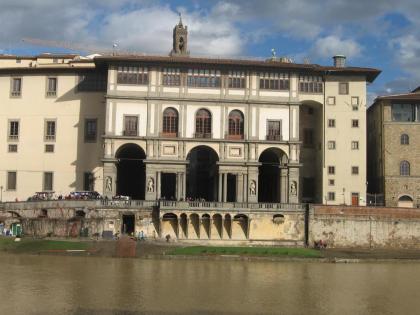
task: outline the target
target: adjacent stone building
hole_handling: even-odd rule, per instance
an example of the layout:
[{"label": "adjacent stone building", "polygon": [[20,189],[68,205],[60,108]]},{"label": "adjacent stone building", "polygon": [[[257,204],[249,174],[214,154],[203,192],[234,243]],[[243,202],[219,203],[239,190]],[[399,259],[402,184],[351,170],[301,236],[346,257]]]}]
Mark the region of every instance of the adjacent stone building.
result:
[{"label": "adjacent stone building", "polygon": [[0,176],[3,200],[24,200],[36,191],[54,191],[58,195],[80,190],[95,190],[109,197],[124,195],[139,200],[203,200],[224,203],[242,203],[241,209],[247,209],[249,204],[285,204],[305,202],[364,205],[366,198],[366,84],[373,81],[381,71],[374,69],[345,66],[345,56],[334,56],[334,66],[322,66],[314,64],[297,64],[286,58],[270,58],[264,61],[191,57],[188,50],[188,31],[181,21],[174,27],[174,44],[170,56],[126,55],[110,55],[83,57],[74,55],[0,56],[0,101],[2,105],[0,116],[0,138],[2,142]]},{"label": "adjacent stone building", "polygon": [[385,206],[394,207],[420,207],[420,87],[410,93],[378,97],[368,111],[368,184],[369,192],[373,194],[384,194]]}]

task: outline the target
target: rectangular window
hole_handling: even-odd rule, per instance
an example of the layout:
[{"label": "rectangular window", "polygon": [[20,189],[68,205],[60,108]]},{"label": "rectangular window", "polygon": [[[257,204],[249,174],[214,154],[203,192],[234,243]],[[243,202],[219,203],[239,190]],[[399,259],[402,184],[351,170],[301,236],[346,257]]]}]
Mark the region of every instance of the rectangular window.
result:
[{"label": "rectangular window", "polygon": [[339,85],[339,94],[344,95],[350,94],[349,93],[349,83],[340,82]]},{"label": "rectangular window", "polygon": [[357,119],[352,119],[352,127],[354,128],[358,128],[359,126],[359,120]]},{"label": "rectangular window", "polygon": [[245,72],[243,71],[229,71],[229,88],[240,88],[242,89],[246,87],[245,80]]},{"label": "rectangular window", "polygon": [[44,172],[43,177],[43,191],[52,191],[53,189],[53,172]]},{"label": "rectangular window", "polygon": [[328,119],[328,127],[334,128],[335,126],[335,119]]},{"label": "rectangular window", "polygon": [[55,77],[48,77],[47,80],[47,93],[46,91],[47,96],[53,97],[57,95],[57,78]]},{"label": "rectangular window", "polygon": [[147,85],[148,83],[149,76],[148,75],[148,71],[147,67],[133,66],[119,66],[117,72],[117,83],[119,84],[142,85]]},{"label": "rectangular window", "polygon": [[85,125],[84,136],[85,142],[96,142],[97,138],[97,119],[85,119]]},{"label": "rectangular window", "polygon": [[54,144],[46,144],[45,147],[45,152],[48,153],[53,153],[54,151]]},{"label": "rectangular window", "polygon": [[335,105],[336,103],[335,97],[333,96],[329,96],[327,100],[328,105]]},{"label": "rectangular window", "polygon": [[335,180],[333,179],[329,179],[328,183],[329,183],[330,186],[334,186],[335,184]]},{"label": "rectangular window", "polygon": [[335,173],[335,166],[328,166],[328,174],[330,175],[334,175]]},{"label": "rectangular window", "polygon": [[331,150],[335,150],[336,148],[336,142],[334,141],[328,141],[328,149]]},{"label": "rectangular window", "polygon": [[10,141],[15,141],[19,139],[19,121],[17,120],[10,120],[9,122],[8,139]]},{"label": "rectangular window", "polygon": [[411,104],[392,104],[392,119],[393,121],[406,122],[411,122],[415,121],[415,109],[416,109],[415,105]]},{"label": "rectangular window", "polygon": [[303,145],[307,147],[312,147],[314,144],[314,139],[313,135],[314,131],[313,129],[309,129],[305,128],[303,131]]},{"label": "rectangular window", "polygon": [[21,96],[22,82],[22,78],[12,78],[11,85],[11,96],[13,97],[17,97]]},{"label": "rectangular window", "polygon": [[82,73],[79,75],[77,87],[77,91],[80,92],[106,92],[107,88],[107,72],[105,71],[91,71],[93,72],[88,72]]},{"label": "rectangular window", "polygon": [[299,91],[303,93],[323,93],[323,86],[322,77],[316,76],[299,76]]},{"label": "rectangular window", "polygon": [[221,85],[221,74],[220,70],[206,69],[188,69],[187,83],[188,87],[198,87],[215,88],[219,88]]},{"label": "rectangular window", "polygon": [[281,120],[268,120],[267,123],[267,134],[266,138],[267,140],[280,141],[282,140],[281,125]]},{"label": "rectangular window", "polygon": [[289,90],[290,86],[289,74],[287,73],[260,73],[260,89],[279,90]]},{"label": "rectangular window", "polygon": [[352,97],[351,100],[352,109],[353,111],[357,111],[359,108],[359,97]]},{"label": "rectangular window", "polygon": [[8,152],[13,153],[17,153],[18,151],[18,145],[16,144],[9,144],[8,147]]},{"label": "rectangular window", "polygon": [[138,134],[138,117],[136,116],[130,116],[126,115],[128,116],[124,116],[124,128],[123,135],[126,136],[137,136]]},{"label": "rectangular window", "polygon": [[88,191],[94,191],[94,178],[93,173],[89,172],[85,172],[84,175],[83,190]]},{"label": "rectangular window", "polygon": [[165,86],[180,86],[181,77],[179,68],[163,68],[162,79],[162,85]]},{"label": "rectangular window", "polygon": [[16,190],[17,182],[17,172],[15,171],[8,171],[7,174],[7,190]]},{"label": "rectangular window", "polygon": [[352,141],[351,144],[351,149],[354,150],[359,150],[359,141]]},{"label": "rectangular window", "polygon": [[357,166],[353,166],[352,165],[351,170],[352,175],[358,175],[359,173],[359,167]]},{"label": "rectangular window", "polygon": [[44,137],[45,141],[55,141],[56,137],[56,121],[54,120],[46,120],[45,123],[45,135]]},{"label": "rectangular window", "polygon": [[335,201],[335,192],[328,192],[328,200],[331,201]]}]

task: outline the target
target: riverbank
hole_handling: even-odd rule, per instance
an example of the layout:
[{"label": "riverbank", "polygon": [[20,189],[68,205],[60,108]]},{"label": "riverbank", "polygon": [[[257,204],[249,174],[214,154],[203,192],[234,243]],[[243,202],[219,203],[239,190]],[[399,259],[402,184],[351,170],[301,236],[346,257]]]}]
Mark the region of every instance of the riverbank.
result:
[{"label": "riverbank", "polygon": [[[135,251],[134,258],[147,259],[185,259],[210,260],[214,259],[221,260],[260,260],[285,261],[349,262],[371,262],[413,261],[420,262],[420,250],[394,249],[333,249],[317,250],[309,248],[293,248],[268,246],[248,247],[196,246],[176,242],[170,243],[159,241],[133,241]],[[116,257],[117,242],[113,240],[73,239],[41,239],[23,238],[18,241],[11,237],[0,237],[0,251],[16,254],[58,255],[81,256],[110,257]]]}]

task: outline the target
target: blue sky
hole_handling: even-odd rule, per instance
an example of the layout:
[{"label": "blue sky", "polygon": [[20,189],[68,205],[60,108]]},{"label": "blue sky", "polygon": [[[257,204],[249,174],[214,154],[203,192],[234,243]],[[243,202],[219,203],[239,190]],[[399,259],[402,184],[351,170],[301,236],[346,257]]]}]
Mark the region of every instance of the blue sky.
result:
[{"label": "blue sky", "polygon": [[66,50],[23,43],[20,38],[33,38],[70,43],[76,47],[85,47],[85,51],[75,51],[83,54],[112,49],[112,43],[118,43],[119,50],[155,54],[168,54],[171,48],[172,28],[178,20],[178,12],[182,12],[184,24],[188,25],[190,33],[189,46],[192,55],[203,55],[233,57],[269,57],[271,49],[275,48],[278,56],[288,56],[298,63],[308,58],[311,63],[330,65],[333,54],[345,54],[348,59],[348,65],[379,68],[383,71],[375,82],[368,87],[370,101],[377,95],[406,92],[420,85],[420,0],[393,1],[387,0],[320,0],[261,0],[257,1],[243,0],[207,1],[191,0],[163,1],[141,0],[75,0],[71,2],[62,0],[0,0],[1,8],[0,53],[21,54],[36,54],[42,52],[62,52]]}]

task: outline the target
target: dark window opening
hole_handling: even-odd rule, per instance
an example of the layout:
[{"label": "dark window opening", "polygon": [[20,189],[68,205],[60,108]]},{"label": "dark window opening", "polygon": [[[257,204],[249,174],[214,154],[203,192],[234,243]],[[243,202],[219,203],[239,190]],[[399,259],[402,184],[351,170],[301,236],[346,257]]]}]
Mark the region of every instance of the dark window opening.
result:
[{"label": "dark window opening", "polygon": [[122,222],[121,233],[130,235],[134,234],[135,230],[135,216],[130,214],[131,215],[123,215],[122,218]]},{"label": "dark window opening", "polygon": [[161,198],[168,200],[175,200],[177,196],[176,195],[176,174],[174,173],[162,173],[161,176]]}]

